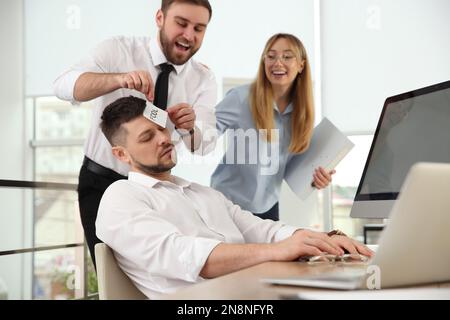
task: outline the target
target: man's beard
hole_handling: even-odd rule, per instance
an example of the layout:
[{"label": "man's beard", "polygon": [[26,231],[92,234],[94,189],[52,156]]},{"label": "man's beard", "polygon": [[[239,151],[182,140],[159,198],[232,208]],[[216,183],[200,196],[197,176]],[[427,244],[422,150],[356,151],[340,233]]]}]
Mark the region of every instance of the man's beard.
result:
[{"label": "man's beard", "polygon": [[164,25],[163,27],[160,31],[160,40],[162,48],[162,50],[168,61],[174,64],[175,65],[182,65],[186,63],[198,50],[200,48],[194,48],[192,47],[189,49],[190,53],[186,58],[182,58],[177,56],[174,52],[174,46],[176,46],[175,41],[172,44],[170,41],[166,36],[164,30]]},{"label": "man's beard", "polygon": [[152,175],[166,172],[171,170],[176,164],[174,163],[167,165],[147,165],[143,164],[131,157],[134,163],[134,166],[140,170],[141,171],[149,175]]}]

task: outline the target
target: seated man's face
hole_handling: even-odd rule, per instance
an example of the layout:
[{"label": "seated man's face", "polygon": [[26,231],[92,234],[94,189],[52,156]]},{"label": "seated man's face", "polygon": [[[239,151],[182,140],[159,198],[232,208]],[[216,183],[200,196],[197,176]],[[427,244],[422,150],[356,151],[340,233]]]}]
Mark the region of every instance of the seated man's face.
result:
[{"label": "seated man's face", "polygon": [[128,161],[132,168],[148,174],[154,174],[168,171],[175,166],[175,148],[171,141],[169,131],[165,128],[161,127],[142,116],[122,125],[127,132],[124,149],[125,148]]}]

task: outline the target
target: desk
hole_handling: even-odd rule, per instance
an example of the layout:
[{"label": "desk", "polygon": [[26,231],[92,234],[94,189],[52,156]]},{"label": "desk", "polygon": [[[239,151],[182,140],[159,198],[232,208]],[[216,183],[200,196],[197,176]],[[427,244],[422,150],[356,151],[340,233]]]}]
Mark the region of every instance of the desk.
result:
[{"label": "desk", "polygon": [[[301,291],[315,291],[330,292],[333,290],[316,289],[303,287],[270,285],[260,282],[261,278],[309,275],[335,270],[339,265],[324,264],[316,265],[309,265],[303,262],[267,262],[220,277],[202,282],[180,290],[173,294],[164,295],[160,298],[172,300],[174,299],[187,300],[205,299],[210,300],[221,299],[226,300],[230,299],[237,300],[249,299],[253,300],[266,299],[270,300],[279,299],[281,294],[295,294]],[[450,282],[441,284],[422,286],[417,286],[417,288],[450,288]],[[363,268],[366,266],[360,265],[353,265],[354,268]]]}]

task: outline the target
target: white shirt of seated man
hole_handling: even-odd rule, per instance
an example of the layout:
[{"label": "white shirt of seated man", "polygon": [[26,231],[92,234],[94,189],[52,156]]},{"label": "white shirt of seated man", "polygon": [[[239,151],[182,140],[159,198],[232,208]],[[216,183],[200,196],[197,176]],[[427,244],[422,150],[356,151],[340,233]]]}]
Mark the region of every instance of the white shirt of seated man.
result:
[{"label": "white shirt of seated man", "polygon": [[115,182],[107,189],[101,201],[96,222],[97,236],[113,250],[119,265],[137,287],[149,298],[156,299],[160,294],[171,293],[188,285],[223,275],[267,261],[291,261],[307,255],[319,255],[325,252],[338,255],[344,254],[344,249],[351,253],[372,254],[366,247],[349,238],[339,235],[329,236],[325,233],[311,231],[268,220],[263,220],[235,205],[216,190],[171,175],[171,170],[175,165],[175,149],[168,130],[159,126],[142,116],[146,101],[133,97],[119,99],[108,106],[103,113],[102,129],[112,146],[113,156],[130,165],[131,169],[128,179]]}]

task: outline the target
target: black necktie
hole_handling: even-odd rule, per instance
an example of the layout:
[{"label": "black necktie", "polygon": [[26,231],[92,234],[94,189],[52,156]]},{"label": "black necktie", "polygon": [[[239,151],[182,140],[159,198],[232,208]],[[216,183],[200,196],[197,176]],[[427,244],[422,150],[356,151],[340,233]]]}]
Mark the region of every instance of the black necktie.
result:
[{"label": "black necktie", "polygon": [[168,82],[170,73],[174,70],[174,66],[166,63],[164,63],[159,65],[161,72],[158,77],[156,82],[155,89],[155,94],[154,105],[161,109],[165,110],[167,108],[168,90]]}]

